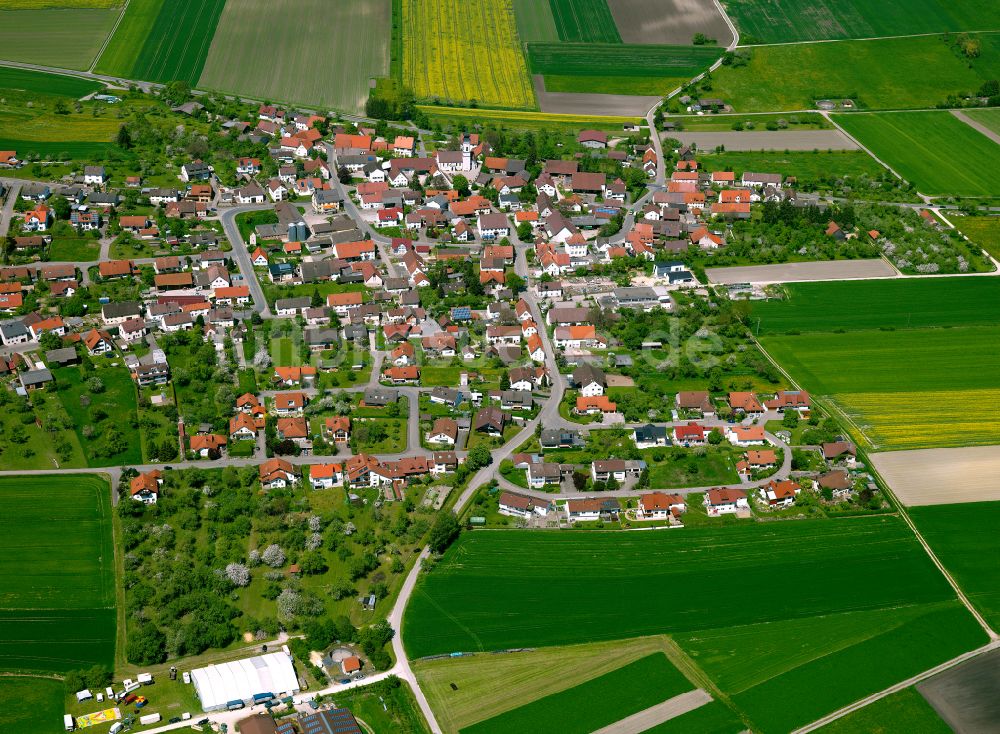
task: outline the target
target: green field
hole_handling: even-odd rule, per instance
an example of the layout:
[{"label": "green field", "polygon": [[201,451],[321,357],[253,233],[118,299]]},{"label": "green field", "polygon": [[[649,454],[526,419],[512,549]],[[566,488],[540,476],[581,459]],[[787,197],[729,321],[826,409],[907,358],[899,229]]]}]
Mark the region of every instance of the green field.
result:
[{"label": "green field", "polygon": [[0,701],[4,702],[0,709],[0,731],[9,732],[31,732],[31,734],[61,734],[64,730],[62,722],[64,689],[62,681],[49,678],[33,677],[0,677]]},{"label": "green field", "polygon": [[[70,366],[53,369],[53,373],[59,388],[59,398],[70,418],[90,467],[116,466],[141,464],[143,456],[139,433],[132,427],[137,415],[136,387],[128,372],[123,368],[114,368],[85,371],[83,367]],[[124,439],[125,449],[112,455],[102,454],[101,447],[107,431],[113,426],[119,430]],[[88,389],[87,381],[96,375],[103,384],[103,391],[95,393]],[[87,437],[85,426],[94,428],[94,435]],[[102,418],[94,411],[101,411],[106,417]]]},{"label": "green field", "polygon": [[[738,112],[813,109],[818,98],[854,98],[860,107],[872,109],[903,109],[932,107],[945,102],[949,95],[976,92],[985,80],[996,77],[996,66],[1000,59],[997,47],[998,34],[979,34],[983,47],[982,56],[974,62],[962,61],[941,36],[760,47],[748,49],[749,63],[743,66],[724,66],[713,73],[711,96],[723,98]],[[913,79],[920,79],[920,85],[909,83]]]},{"label": "green field", "polygon": [[548,0],[557,31],[560,40],[570,42],[621,43],[622,40],[606,0]]},{"label": "green field", "polygon": [[[161,82],[180,80],[196,85],[201,75],[226,0],[185,0],[162,3],[136,57],[129,77],[146,81]],[[145,25],[154,8],[150,6],[137,10],[141,15],[137,24]],[[116,48],[129,45],[136,40],[128,36],[120,39],[116,33]],[[115,49],[113,59],[120,53],[122,59],[127,59],[129,51]]]},{"label": "green field", "polygon": [[797,177],[800,182],[817,180],[823,177],[836,176],[867,176],[876,179],[886,172],[885,168],[864,151],[829,151],[757,152],[730,151],[721,153],[704,154],[698,160],[710,171],[730,170],[735,172],[738,179],[744,171],[780,171],[783,175]]},{"label": "green field", "polygon": [[661,46],[630,44],[590,43],[528,43],[529,64],[533,74],[593,77],[619,76],[628,77],[665,78],[691,77],[700,73],[719,57],[720,51],[711,47],[683,46]]},{"label": "green field", "polygon": [[717,701],[713,701],[701,707],[646,730],[643,734],[736,734],[746,730],[744,723],[728,708],[723,704]]},{"label": "green field", "polygon": [[986,325],[1000,323],[1000,279],[956,277],[947,278],[801,283],[785,284],[786,299],[753,302],[751,322],[755,332],[762,335],[843,330],[849,331],[888,328],[898,329],[913,328]]},{"label": "green field", "polygon": [[54,672],[83,668],[99,663],[110,666],[114,653],[115,623],[114,551],[112,543],[110,495],[106,481],[94,475],[40,475],[0,478],[0,664],[0,670]]},{"label": "green field", "polygon": [[102,88],[102,84],[94,81],[77,77],[33,71],[15,68],[1,67],[0,72],[0,89],[26,91],[35,94],[41,94],[63,96],[77,98],[85,96]]},{"label": "green field", "polygon": [[903,731],[923,734],[951,734],[952,730],[938,715],[917,690],[911,687],[890,695],[849,714],[818,730],[822,734],[895,734]]},{"label": "green field", "polygon": [[996,196],[1000,190],[1000,146],[946,111],[928,112],[837,115],[834,120],[905,178],[913,182],[921,193],[932,195]]},{"label": "green field", "polygon": [[994,108],[988,109],[972,109],[962,112],[967,116],[977,122],[985,126],[994,132],[1000,134],[1000,109]]},{"label": "green field", "polygon": [[808,112],[807,113],[787,114],[783,113],[743,115],[736,114],[692,115],[670,115],[666,121],[679,123],[686,132],[731,131],[734,123],[753,123],[756,129],[766,129],[767,123],[782,121],[787,122],[790,130],[833,129],[833,125],[818,113]]},{"label": "green field", "polygon": [[883,0],[877,3],[865,0],[727,0],[726,10],[741,31],[741,43],[746,44],[909,35],[950,31],[974,31],[1000,28],[1000,8],[964,0],[954,2],[942,0]]},{"label": "green field", "polygon": [[508,111],[429,106],[419,106],[420,111],[428,115],[431,120],[443,125],[451,125],[462,127],[470,124],[481,123],[514,130],[551,130],[576,133],[585,128],[621,132],[623,124],[643,124],[642,119],[633,117],[612,117],[576,115],[523,111]]},{"label": "green field", "polygon": [[1000,217],[992,216],[957,216],[950,220],[957,228],[973,242],[985,250],[995,259],[1000,258]]},{"label": "green field", "polygon": [[549,74],[544,76],[545,92],[587,93],[599,93],[646,96],[663,96],[687,83],[690,77],[601,76],[553,75]]},{"label": "green field", "polygon": [[16,150],[20,156],[36,155],[43,160],[93,159],[101,157],[111,149],[113,144],[96,142],[65,142],[59,141],[45,142],[8,138],[0,138],[0,148],[7,150]]},{"label": "green field", "polygon": [[123,17],[94,68],[99,73],[127,77],[131,76],[135,68],[140,54],[157,20],[165,0],[130,0]]},{"label": "green field", "polygon": [[1000,542],[996,530],[1000,515],[1000,502],[985,502],[913,507],[907,512],[935,553],[992,627],[1000,627]]},{"label": "green field", "polygon": [[69,3],[60,8],[43,8],[0,10],[0,59],[77,70],[88,70],[120,14],[120,8],[68,7]]},{"label": "green field", "polygon": [[550,3],[544,0],[513,0],[517,29],[520,40],[525,43],[532,42],[554,42],[560,40],[554,20]]},{"label": "green field", "polygon": [[655,653],[616,670],[555,694],[550,695],[463,729],[463,734],[501,734],[518,731],[558,731],[567,734],[586,734],[695,688],[661,653]]},{"label": "green field", "polygon": [[[309,0],[296,4],[294,13],[285,5],[264,0],[229,0],[222,14],[199,85],[211,89],[242,94],[255,99],[267,99],[337,108],[352,113],[363,112],[371,78],[387,75],[389,69],[391,6],[389,0],[355,0],[349,3]],[[323,73],[311,73],[318,49],[323,49]],[[260,63],[261,48],[272,49],[267,63]]]},{"label": "green field", "polygon": [[902,449],[993,444],[1000,429],[1000,417],[992,407],[1000,396],[995,375],[1000,374],[1000,354],[995,346],[1000,336],[1000,326],[971,326],[942,329],[877,330],[761,337],[764,348],[805,390],[832,401],[850,425],[856,440],[880,449]]}]

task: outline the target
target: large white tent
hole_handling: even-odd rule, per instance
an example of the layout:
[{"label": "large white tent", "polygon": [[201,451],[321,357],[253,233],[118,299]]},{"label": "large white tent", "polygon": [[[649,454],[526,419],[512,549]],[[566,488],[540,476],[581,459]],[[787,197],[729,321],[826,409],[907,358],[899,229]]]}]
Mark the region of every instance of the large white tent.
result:
[{"label": "large white tent", "polygon": [[225,709],[230,702],[239,700],[249,704],[255,694],[272,693],[277,696],[299,692],[298,682],[291,657],[282,651],[193,670],[192,675],[193,683],[201,701],[204,712]]}]

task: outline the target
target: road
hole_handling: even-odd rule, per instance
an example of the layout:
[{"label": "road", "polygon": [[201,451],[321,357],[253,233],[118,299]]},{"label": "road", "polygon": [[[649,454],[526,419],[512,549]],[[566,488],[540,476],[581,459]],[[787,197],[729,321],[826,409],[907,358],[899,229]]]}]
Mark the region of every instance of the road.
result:
[{"label": "road", "polygon": [[6,198],[0,216],[0,239],[6,237],[10,227],[15,206],[21,187],[20,181],[9,179],[1,179],[5,187],[9,189],[6,194]]},{"label": "road", "polygon": [[254,303],[252,308],[264,318],[272,318],[272,314],[253,267],[247,244],[243,240],[235,220],[238,215],[245,212],[264,211],[273,209],[273,205],[268,204],[248,205],[225,209],[218,215],[218,219],[222,224],[226,235],[232,245],[232,256],[238,267],[245,284],[249,286]]},{"label": "road", "polygon": [[700,689],[695,690],[680,694],[610,725],[598,729],[592,734],[639,734],[655,727],[665,722],[696,709],[712,701],[711,695]]}]

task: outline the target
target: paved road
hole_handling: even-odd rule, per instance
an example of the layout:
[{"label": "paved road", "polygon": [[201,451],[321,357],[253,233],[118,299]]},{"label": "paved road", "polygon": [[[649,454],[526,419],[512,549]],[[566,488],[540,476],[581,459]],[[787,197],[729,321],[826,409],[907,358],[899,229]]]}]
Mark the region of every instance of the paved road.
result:
[{"label": "paved road", "polygon": [[700,688],[692,691],[675,696],[661,703],[639,712],[608,726],[597,730],[592,734],[640,734],[669,720],[694,710],[712,701],[711,696]]},{"label": "paved road", "polygon": [[254,303],[253,307],[264,319],[273,317],[263,291],[254,271],[247,245],[243,240],[235,220],[238,215],[245,212],[262,211],[273,209],[273,205],[267,204],[241,206],[225,209],[218,215],[218,219],[222,224],[226,235],[232,246],[231,254],[239,269],[245,284],[249,286]]},{"label": "paved road", "polygon": [[6,199],[2,211],[0,211],[0,238],[6,237],[10,227],[15,206],[21,187],[21,182],[9,183],[12,179],[3,179],[4,185],[9,188],[6,194]]}]

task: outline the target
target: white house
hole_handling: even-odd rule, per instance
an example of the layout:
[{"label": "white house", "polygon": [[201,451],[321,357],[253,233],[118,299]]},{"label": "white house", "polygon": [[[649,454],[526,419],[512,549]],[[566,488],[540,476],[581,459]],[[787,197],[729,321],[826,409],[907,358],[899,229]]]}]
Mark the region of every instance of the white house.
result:
[{"label": "white house", "polygon": [[750,508],[746,492],[738,489],[721,488],[719,489],[711,489],[705,493],[703,503],[709,516],[718,516],[724,514],[733,514],[741,510]]}]

